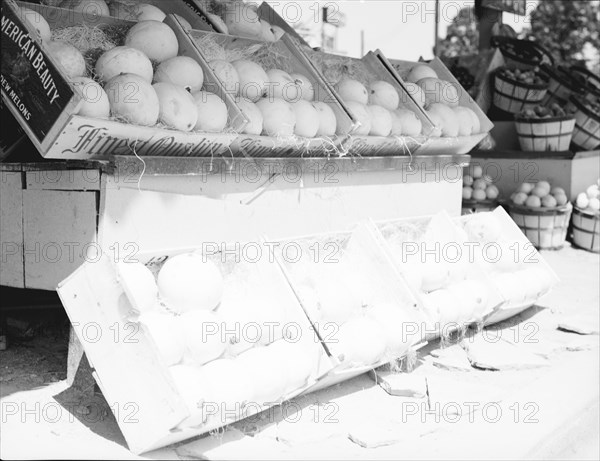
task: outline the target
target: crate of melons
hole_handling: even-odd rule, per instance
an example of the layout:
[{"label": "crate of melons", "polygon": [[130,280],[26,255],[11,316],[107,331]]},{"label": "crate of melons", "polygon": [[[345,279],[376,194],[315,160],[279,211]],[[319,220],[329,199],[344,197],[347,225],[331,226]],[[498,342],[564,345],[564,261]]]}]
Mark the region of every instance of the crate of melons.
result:
[{"label": "crate of melons", "polygon": [[556,274],[503,208],[498,206],[494,211],[462,216],[453,220],[461,228],[475,248],[485,250],[475,252],[477,265],[488,277],[506,301],[498,309],[484,320],[485,324],[496,323],[518,314],[536,303],[539,298],[549,292],[551,288],[557,284],[559,280]]},{"label": "crate of melons", "polygon": [[387,254],[377,241],[366,223],[360,223],[351,231],[311,235],[277,241],[275,255],[319,337],[336,366],[309,391],[325,388],[351,378],[369,370],[404,357],[413,348],[423,343],[422,327],[425,319],[418,308],[416,299],[393,266]]},{"label": "crate of melons", "polygon": [[7,83],[2,88],[3,97],[36,146],[44,157],[78,159],[104,158],[114,155],[164,156],[208,156],[224,153],[246,121],[231,98],[210,84],[216,80],[188,40],[176,16],[169,16],[162,22],[156,20],[128,21],[42,5],[20,4],[10,1],[3,4],[3,17],[12,23],[15,34],[1,43],[3,76]]},{"label": "crate of melons", "polygon": [[426,319],[424,331],[426,339],[438,337],[446,337],[458,331],[464,331],[470,324],[480,324],[500,306],[504,303],[504,299],[486,274],[482,272],[476,259],[476,253],[484,250],[480,247],[472,246],[465,233],[454,224],[446,211],[433,216],[379,222],[373,223],[378,239],[386,249],[396,267],[419,302],[419,306]]},{"label": "crate of melons", "polygon": [[[86,263],[59,285],[58,292],[75,331],[83,346],[97,382],[116,418],[130,449],[138,454],[196,436],[256,414],[295,396],[312,386],[334,366],[315,334],[309,321],[278,265],[269,255],[268,247],[255,243],[205,244],[200,248],[175,250],[138,254],[136,258],[114,261],[105,256],[96,261]],[[136,424],[123,416],[135,412]]]},{"label": "crate of melons", "polygon": [[389,59],[388,64],[393,74],[401,83],[407,92],[418,105],[426,118],[436,128],[428,134],[424,145],[420,147],[420,154],[426,153],[439,154],[466,154],[482,140],[493,127],[492,123],[441,60],[436,58],[429,62],[414,62],[395,59]]}]

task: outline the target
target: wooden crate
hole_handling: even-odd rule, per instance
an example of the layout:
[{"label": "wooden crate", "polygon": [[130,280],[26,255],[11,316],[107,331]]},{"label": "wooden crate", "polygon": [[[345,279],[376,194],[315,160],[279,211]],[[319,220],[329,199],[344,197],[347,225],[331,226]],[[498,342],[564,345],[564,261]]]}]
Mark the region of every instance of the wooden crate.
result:
[{"label": "wooden crate", "polygon": [[[77,336],[92,367],[94,377],[110,407],[131,451],[142,453],[200,435],[233,422],[236,418],[213,418],[196,427],[188,427],[183,423],[191,414],[178,391],[167,367],[161,359],[151,335],[136,319],[126,315],[123,298],[128,296],[123,288],[127,281],[119,276],[115,263],[107,254],[97,261],[85,263],[58,286],[57,290]],[[241,258],[236,246],[223,245],[228,249],[222,254],[206,247],[193,249],[173,249],[160,252],[136,254],[135,259],[155,271],[169,258],[184,252],[206,250],[204,254],[218,264],[224,276],[225,289],[236,290],[236,299],[263,299],[266,295],[277,301],[289,321],[297,325],[302,335],[312,335],[309,322],[276,263],[268,258],[267,246],[260,258],[252,262]],[[282,400],[290,399],[310,388],[319,378],[330,370],[332,365],[325,352],[318,343],[314,343],[316,354],[311,375],[306,385],[285,395]],[[258,283],[236,288],[236,278],[243,272],[256,274]],[[261,402],[253,402],[252,408],[248,407],[246,417],[269,407]],[[279,397],[274,396],[272,406],[280,402]]]},{"label": "wooden crate", "polygon": [[[16,14],[17,3],[11,0],[3,4],[2,17],[29,34],[29,41],[37,50],[36,55],[47,68],[55,84],[56,92],[49,95],[42,87],[42,79],[36,78],[26,84],[19,84],[10,70],[16,61],[18,50],[16,42],[2,39],[2,77],[7,83],[2,85],[2,98],[28,135],[43,157],[63,159],[86,159],[105,158],[111,155],[168,156],[212,156],[225,152],[236,136],[232,133],[213,133],[185,132],[155,127],[143,127],[110,120],[94,119],[77,115],[81,98],[78,89],[69,83],[59,64],[46,54],[29,24],[24,24]],[[93,17],[54,7],[28,4],[48,20],[51,28],[83,24],[94,26],[128,26],[134,23],[107,17]],[[187,42],[178,21],[172,16],[168,21],[175,31],[180,43],[180,53],[191,57],[201,63],[201,58]],[[244,124],[245,118],[240,114],[232,115],[237,109],[229,100],[230,117]]]}]

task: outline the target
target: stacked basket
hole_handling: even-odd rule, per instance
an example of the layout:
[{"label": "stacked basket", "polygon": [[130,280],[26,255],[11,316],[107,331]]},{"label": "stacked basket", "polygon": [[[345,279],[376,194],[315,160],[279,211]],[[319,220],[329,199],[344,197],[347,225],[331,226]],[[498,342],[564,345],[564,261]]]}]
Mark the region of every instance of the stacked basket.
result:
[{"label": "stacked basket", "polygon": [[528,118],[522,115],[515,116],[515,125],[522,151],[564,151],[568,150],[571,140],[575,124],[575,118],[572,116],[560,116],[545,118]]},{"label": "stacked basket", "polygon": [[[493,102],[496,107],[506,112],[514,114],[534,107],[541,104],[546,95],[548,84],[544,81],[531,83],[515,78],[511,75],[512,71],[505,67],[496,70],[494,81],[494,91]],[[520,73],[519,69],[515,69],[515,73]]]},{"label": "stacked basket", "polygon": [[596,253],[600,252],[600,212],[595,211],[584,210],[574,207],[572,217],[572,238],[573,242],[577,247],[591,251]]},{"label": "stacked basket", "polygon": [[509,209],[509,213],[514,221],[536,248],[541,249],[560,249],[564,245],[566,238],[573,206],[568,202],[566,205],[549,208],[534,208],[520,205],[510,204]]},{"label": "stacked basket", "polygon": [[592,150],[600,145],[600,102],[593,103],[586,99],[574,95],[569,99],[569,103],[566,109],[569,113],[573,113],[575,118],[575,126],[573,130],[573,136],[572,141],[574,145],[583,150]]},{"label": "stacked basket", "polygon": [[586,95],[586,90],[577,74],[570,73],[569,70],[561,66],[554,68],[548,65],[544,65],[540,68],[548,80],[548,89],[543,101],[544,105],[554,102],[564,106],[568,101],[572,94]]}]

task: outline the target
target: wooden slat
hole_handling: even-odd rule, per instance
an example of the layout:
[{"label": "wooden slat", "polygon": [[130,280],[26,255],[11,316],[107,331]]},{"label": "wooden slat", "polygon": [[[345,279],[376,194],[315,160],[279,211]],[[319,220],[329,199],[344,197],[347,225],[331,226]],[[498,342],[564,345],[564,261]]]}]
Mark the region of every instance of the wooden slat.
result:
[{"label": "wooden slat", "polygon": [[22,173],[18,171],[0,171],[0,241],[1,249],[0,274],[0,285],[23,288],[25,281],[23,262],[23,200]]},{"label": "wooden slat", "polygon": [[91,190],[100,191],[100,170],[67,170],[60,169],[56,170],[25,171],[25,179],[26,189],[31,190],[35,189],[48,190],[60,190],[87,191]]}]

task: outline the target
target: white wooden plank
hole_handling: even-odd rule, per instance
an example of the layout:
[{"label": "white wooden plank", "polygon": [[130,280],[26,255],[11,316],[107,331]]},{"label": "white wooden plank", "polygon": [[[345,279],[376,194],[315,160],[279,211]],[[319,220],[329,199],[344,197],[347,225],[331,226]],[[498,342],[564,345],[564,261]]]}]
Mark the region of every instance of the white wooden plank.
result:
[{"label": "white wooden plank", "polygon": [[100,170],[93,169],[89,170],[75,170],[60,169],[56,170],[39,170],[26,172],[26,189],[57,190],[62,190],[85,191],[91,190],[96,191],[100,190],[100,178],[101,174]]},{"label": "white wooden plank", "polygon": [[23,288],[25,283],[23,261],[23,204],[22,173],[18,171],[0,171],[0,242],[1,248],[0,285]]}]

